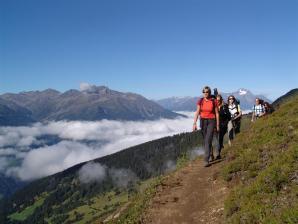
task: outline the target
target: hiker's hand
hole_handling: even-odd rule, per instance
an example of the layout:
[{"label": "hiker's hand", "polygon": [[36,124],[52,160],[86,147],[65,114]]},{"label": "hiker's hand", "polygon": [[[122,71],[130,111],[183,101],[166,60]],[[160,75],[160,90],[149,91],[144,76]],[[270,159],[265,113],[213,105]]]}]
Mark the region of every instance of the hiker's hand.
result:
[{"label": "hiker's hand", "polygon": [[196,131],[197,129],[197,124],[193,124],[193,131]]},{"label": "hiker's hand", "polygon": [[219,132],[220,128],[218,124],[216,128],[217,132]]}]

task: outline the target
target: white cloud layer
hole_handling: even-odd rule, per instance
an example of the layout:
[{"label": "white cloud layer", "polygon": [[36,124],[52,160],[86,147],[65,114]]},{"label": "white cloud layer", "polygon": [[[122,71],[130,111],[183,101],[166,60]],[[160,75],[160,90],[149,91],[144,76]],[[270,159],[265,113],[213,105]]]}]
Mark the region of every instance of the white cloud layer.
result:
[{"label": "white cloud layer", "polygon": [[[169,136],[179,133],[191,131],[193,120],[193,113],[183,113],[189,116],[187,118],[167,119],[162,119],[154,121],[117,121],[105,120],[93,122],[85,121],[65,121],[51,122],[46,124],[36,123],[32,126],[20,127],[0,127],[0,157],[4,158],[8,155],[14,155],[21,160],[21,164],[18,166],[11,167],[6,170],[6,174],[18,177],[23,180],[30,180],[42,177],[56,173],[68,168],[76,164],[114,153],[120,150],[158,138]],[[54,135],[63,140],[54,145],[45,145],[29,150],[30,145],[40,143],[39,137],[46,135]],[[90,145],[85,141],[93,141]]]}]

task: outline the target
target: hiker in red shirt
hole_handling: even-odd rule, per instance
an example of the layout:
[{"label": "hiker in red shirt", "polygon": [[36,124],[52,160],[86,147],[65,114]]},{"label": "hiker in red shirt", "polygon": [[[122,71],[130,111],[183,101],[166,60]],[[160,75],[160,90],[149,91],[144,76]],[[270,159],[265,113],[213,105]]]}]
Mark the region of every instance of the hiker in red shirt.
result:
[{"label": "hiker in red shirt", "polygon": [[218,133],[219,129],[219,116],[217,103],[216,99],[212,98],[211,97],[211,91],[210,87],[206,86],[203,89],[203,93],[204,97],[198,100],[197,105],[197,109],[195,113],[193,127],[193,131],[197,130],[197,124],[198,116],[200,116],[200,126],[203,138],[203,142],[205,154],[204,158],[205,162],[204,166],[206,167],[210,166],[209,159],[211,155],[212,141],[215,127]]}]

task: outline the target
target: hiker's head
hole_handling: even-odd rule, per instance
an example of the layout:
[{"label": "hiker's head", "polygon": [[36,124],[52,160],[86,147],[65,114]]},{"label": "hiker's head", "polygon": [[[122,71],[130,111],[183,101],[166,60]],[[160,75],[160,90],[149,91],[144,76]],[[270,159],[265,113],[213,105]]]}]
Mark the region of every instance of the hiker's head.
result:
[{"label": "hiker's head", "polygon": [[235,97],[232,95],[231,94],[228,98],[228,104],[231,104],[235,102]]},{"label": "hiker's head", "polygon": [[221,105],[223,101],[223,99],[221,95],[219,93],[216,98],[219,104]]},{"label": "hiker's head", "polygon": [[258,98],[257,97],[255,101],[256,105],[259,105],[260,103],[260,99]]},{"label": "hiker's head", "polygon": [[209,86],[205,86],[202,91],[204,97],[206,98],[210,96],[211,94],[211,88]]}]

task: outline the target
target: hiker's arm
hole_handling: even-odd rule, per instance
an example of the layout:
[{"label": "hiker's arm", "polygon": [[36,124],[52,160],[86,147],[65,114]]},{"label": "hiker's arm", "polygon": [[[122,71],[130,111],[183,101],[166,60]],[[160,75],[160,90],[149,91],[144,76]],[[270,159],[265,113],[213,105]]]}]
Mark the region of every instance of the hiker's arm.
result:
[{"label": "hiker's arm", "polygon": [[252,116],[251,121],[254,122],[255,116],[255,106],[253,106],[252,111]]},{"label": "hiker's arm", "polygon": [[197,104],[197,109],[194,116],[193,131],[197,130],[197,122],[199,115],[200,110],[200,106],[198,105]]},{"label": "hiker's arm", "polygon": [[219,115],[218,108],[216,105],[215,109],[216,121],[216,128],[218,132],[219,130]]},{"label": "hiker's arm", "polygon": [[240,111],[238,115],[237,115],[235,119],[240,118],[242,115],[242,111]]},{"label": "hiker's arm", "polygon": [[242,116],[242,112],[239,105],[238,104],[238,108],[239,114],[233,119],[235,120],[241,117]]}]

